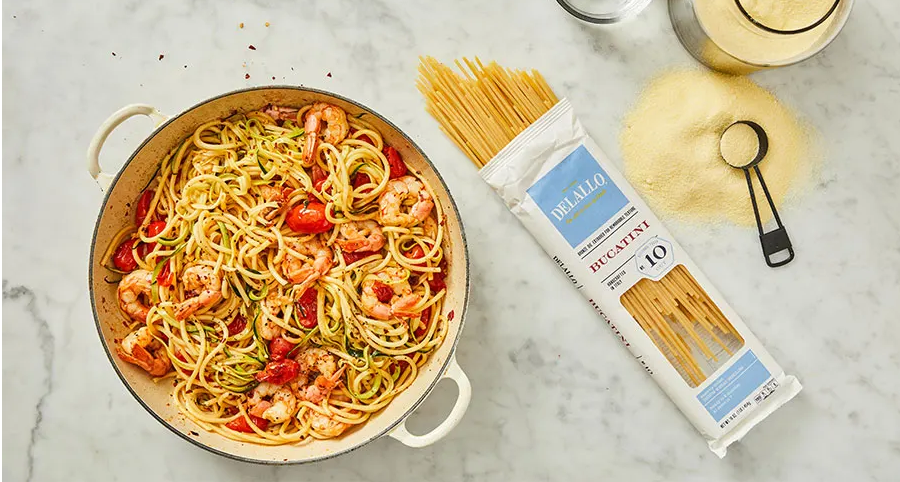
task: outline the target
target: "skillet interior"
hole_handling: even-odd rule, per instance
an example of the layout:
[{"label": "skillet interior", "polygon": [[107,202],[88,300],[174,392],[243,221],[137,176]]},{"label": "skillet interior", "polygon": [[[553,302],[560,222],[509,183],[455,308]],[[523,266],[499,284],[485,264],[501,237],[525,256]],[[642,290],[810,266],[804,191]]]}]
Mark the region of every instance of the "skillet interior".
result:
[{"label": "skillet interior", "polygon": [[[142,406],[168,428],[185,439],[215,453],[242,460],[261,463],[300,463],[320,460],[351,451],[385,434],[408,416],[424,399],[436,384],[452,356],[462,328],[468,296],[468,258],[465,237],[457,208],[444,182],[424,153],[398,128],[367,108],[348,99],[314,89],[280,86],[241,90],[210,99],[172,118],[153,132],[124,165],[108,191],[97,221],[90,260],[89,277],[92,304],[96,325],[108,357],[121,380]],[[361,115],[382,133],[385,143],[398,149],[406,162],[429,181],[446,215],[447,254],[450,267],[447,279],[448,292],[444,305],[445,314],[453,317],[445,341],[431,356],[412,385],[363,425],[339,438],[295,446],[268,447],[237,442],[203,430],[177,412],[171,401],[170,383],[155,384],[140,368],[122,361],[115,354],[115,342],[127,334],[124,318],[117,308],[116,285],[105,282],[104,277],[110,273],[100,265],[101,257],[115,234],[123,227],[133,222],[134,203],[167,152],[204,122],[260,108],[270,103],[288,106],[300,106],[317,101],[324,101],[343,107],[349,115]]]}]

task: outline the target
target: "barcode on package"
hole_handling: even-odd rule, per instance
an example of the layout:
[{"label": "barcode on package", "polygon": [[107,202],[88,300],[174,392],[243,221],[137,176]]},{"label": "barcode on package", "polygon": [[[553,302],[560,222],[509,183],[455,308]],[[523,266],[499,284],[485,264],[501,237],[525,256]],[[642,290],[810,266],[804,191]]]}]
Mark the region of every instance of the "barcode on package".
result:
[{"label": "barcode on package", "polygon": [[725,427],[737,418],[738,418],[741,413],[748,408],[754,404],[748,400],[740,406],[720,423],[720,429]]},{"label": "barcode on package", "polygon": [[749,399],[741,405],[720,423],[720,429],[725,427],[740,416],[740,414],[750,407],[755,404],[757,405],[770,396],[775,391],[778,386],[778,382],[773,378],[767,383],[761,389],[754,397],[752,403]]},{"label": "barcode on package", "polygon": [[778,382],[773,378],[762,388],[754,398],[754,402],[758,404],[767,398],[775,391],[778,386]]}]

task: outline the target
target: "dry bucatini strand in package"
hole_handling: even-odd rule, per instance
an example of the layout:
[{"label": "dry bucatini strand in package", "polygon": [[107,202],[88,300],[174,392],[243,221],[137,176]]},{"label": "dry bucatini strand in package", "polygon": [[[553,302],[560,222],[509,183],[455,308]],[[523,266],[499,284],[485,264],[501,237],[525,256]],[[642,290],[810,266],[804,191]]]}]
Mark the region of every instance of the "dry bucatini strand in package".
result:
[{"label": "dry bucatini strand in package", "polygon": [[711,450],[722,458],[728,446],[801,391],[801,383],[782,369],[626,181],[587,134],[565,98],[517,136],[479,172],[618,335],[620,339],[708,441]]}]

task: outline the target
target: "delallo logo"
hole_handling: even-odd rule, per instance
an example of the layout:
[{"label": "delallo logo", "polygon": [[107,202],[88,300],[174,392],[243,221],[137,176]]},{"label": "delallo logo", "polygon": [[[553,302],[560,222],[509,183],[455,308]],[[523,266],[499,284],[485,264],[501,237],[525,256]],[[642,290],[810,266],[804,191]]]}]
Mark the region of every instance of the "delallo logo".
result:
[{"label": "delallo logo", "polygon": [[[606,185],[607,181],[602,172],[598,172],[590,178],[586,179],[579,183],[579,181],[574,181],[562,191],[564,196],[562,201],[560,201],[556,207],[552,209],[551,214],[559,221],[565,220],[565,222],[570,224],[576,219],[588,208],[600,199],[606,194],[606,190],[601,188]],[[566,216],[573,211],[575,211],[571,217]]]},{"label": "delallo logo", "polygon": [[629,203],[617,186],[612,182],[596,160],[582,144],[527,190],[543,212],[573,248],[581,243]]}]

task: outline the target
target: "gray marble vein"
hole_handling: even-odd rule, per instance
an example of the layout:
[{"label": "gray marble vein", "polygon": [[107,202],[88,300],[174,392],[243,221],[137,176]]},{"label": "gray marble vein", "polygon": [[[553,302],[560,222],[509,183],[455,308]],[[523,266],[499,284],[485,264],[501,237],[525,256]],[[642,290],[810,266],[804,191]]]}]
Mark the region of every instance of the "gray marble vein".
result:
[{"label": "gray marble vein", "polygon": [[[676,40],[662,0],[628,23],[606,29],[582,24],[567,16],[553,0],[462,0],[453,2],[236,0],[62,2],[51,0],[12,0],[3,7],[3,477],[12,481],[84,480],[252,480],[417,481],[550,480],[707,481],[751,480],[900,481],[900,98],[900,4],[889,0],[858,1],[844,32],[824,53],[802,64],[752,76],[798,112],[817,132],[824,163],[804,194],[780,207],[798,252],[794,263],[775,271],[763,264],[754,230],[724,225],[681,224],[664,218],[674,234],[781,364],[804,382],[805,391],[718,459],[656,386],[428,116],[414,84],[418,55],[431,54],[445,61],[467,54],[498,60],[507,66],[540,69],[557,92],[570,98],[587,129],[616,164],[621,165],[617,139],[622,117],[646,80],[663,68],[695,64]],[[333,91],[368,104],[403,128],[433,159],[456,197],[469,234],[473,285],[469,317],[458,351],[459,362],[472,381],[474,395],[467,416],[447,438],[432,447],[413,449],[383,438],[349,455],[309,466],[261,467],[220,458],[177,439],[136,404],[110,368],[93,326],[86,282],[87,257],[101,194],[84,169],[84,152],[98,124],[123,105],[142,101],[174,114],[203,99],[232,89],[273,83],[307,85]],[[121,125],[105,146],[101,162],[114,171],[151,129],[149,121],[139,118]],[[451,384],[442,384],[409,422],[413,430],[424,431],[446,416],[456,392]]]},{"label": "gray marble vein", "polygon": [[[35,292],[23,286],[8,287],[8,283],[4,279],[2,298],[5,305],[12,303],[20,304],[24,301],[24,308],[29,322],[35,325],[39,339],[39,347],[42,355],[43,381],[38,399],[35,408],[34,421],[32,425],[25,450],[27,459],[26,474],[25,480],[31,481],[34,470],[34,448],[40,435],[41,425],[43,418],[43,413],[46,397],[50,394],[53,388],[52,381],[54,354],[54,338],[47,320],[40,315],[36,306]],[[16,375],[4,373],[4,380]]]}]

